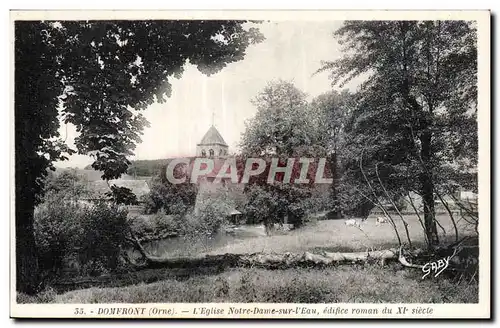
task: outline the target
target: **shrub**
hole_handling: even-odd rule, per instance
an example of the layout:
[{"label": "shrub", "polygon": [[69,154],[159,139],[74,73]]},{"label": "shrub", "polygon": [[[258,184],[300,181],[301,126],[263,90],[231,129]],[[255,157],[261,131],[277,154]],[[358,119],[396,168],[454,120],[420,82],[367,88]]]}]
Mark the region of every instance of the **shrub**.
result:
[{"label": "shrub", "polygon": [[312,198],[311,189],[307,187],[276,183],[272,185],[263,186],[259,185],[251,185],[246,188],[247,201],[244,208],[244,211],[248,217],[250,222],[255,223],[263,222],[266,227],[270,227],[275,223],[283,223],[285,217],[288,217],[288,223],[293,224],[295,228],[302,226],[305,222],[306,214],[310,212],[316,208],[316,200]]},{"label": "shrub", "polygon": [[171,232],[175,232],[178,231],[179,227],[179,217],[176,215],[167,215],[161,212],[159,212],[154,215],[151,220],[153,225],[157,231]]},{"label": "shrub", "polygon": [[223,201],[208,199],[202,202],[201,202],[198,208],[185,216],[182,221],[180,229],[182,234],[189,235],[195,235],[202,234],[209,235],[218,232],[225,222],[230,208],[228,204]]},{"label": "shrub", "polygon": [[126,242],[126,236],[128,232],[127,212],[126,208],[107,204],[109,203],[101,202],[91,207],[89,211],[85,211],[81,221],[82,229],[82,234],[79,247],[80,262],[87,268],[86,272],[90,274],[99,274],[118,269],[122,247]]},{"label": "shrub", "polygon": [[162,210],[167,214],[183,215],[188,211],[193,208],[196,200],[196,195],[197,191],[195,185],[190,183],[176,184],[162,183],[156,180],[152,185],[149,193],[141,198],[144,205],[144,214],[154,214],[161,210]]},{"label": "shrub", "polygon": [[65,257],[76,250],[78,245],[78,238],[82,233],[80,219],[83,215],[84,210],[83,206],[78,203],[59,198],[54,195],[46,195],[47,201],[36,208],[34,214],[34,222],[35,238],[39,255],[40,267],[43,275],[58,275],[63,266]]},{"label": "shrub", "polygon": [[135,217],[129,221],[129,225],[136,236],[140,240],[156,240],[179,233],[181,221],[181,217],[176,215],[167,215],[160,211],[161,212],[151,215],[140,215]]},{"label": "shrub", "polygon": [[155,225],[152,220],[148,219],[147,217],[141,216],[136,216],[129,221],[129,224],[134,233],[140,238],[153,234],[155,231]]}]

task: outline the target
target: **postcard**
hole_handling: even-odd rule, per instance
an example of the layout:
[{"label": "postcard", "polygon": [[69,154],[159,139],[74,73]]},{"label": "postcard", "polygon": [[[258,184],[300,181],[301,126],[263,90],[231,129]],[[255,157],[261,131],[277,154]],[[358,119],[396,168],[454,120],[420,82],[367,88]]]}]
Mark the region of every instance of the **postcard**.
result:
[{"label": "postcard", "polygon": [[93,11],[12,11],[11,16],[11,164],[11,318],[33,318],[258,319],[381,319],[491,318],[490,123],[490,11],[484,11]]}]

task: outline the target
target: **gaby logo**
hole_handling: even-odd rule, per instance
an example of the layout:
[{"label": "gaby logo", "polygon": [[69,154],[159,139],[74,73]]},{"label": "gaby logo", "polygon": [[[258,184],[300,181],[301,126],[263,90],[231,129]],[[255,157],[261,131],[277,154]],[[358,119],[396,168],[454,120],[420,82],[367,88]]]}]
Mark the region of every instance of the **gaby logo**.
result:
[{"label": "gaby logo", "polygon": [[422,280],[432,272],[436,272],[435,273],[434,277],[437,277],[439,275],[448,267],[451,256],[441,259],[437,260],[439,261],[430,262],[426,264],[422,267],[422,271],[425,273],[422,277]]},{"label": "gaby logo", "polygon": [[430,262],[426,264],[422,267],[422,271],[425,273],[422,277],[422,280],[423,279],[428,276],[431,272],[434,273],[434,277],[436,277],[440,275],[444,270],[448,268],[450,259],[454,257],[456,253],[457,249],[455,247],[455,250],[453,254],[444,258],[440,259],[436,261]]},{"label": "gaby logo", "polygon": [[301,184],[319,183],[322,184],[331,184],[334,179],[325,177],[327,160],[324,158],[289,158],[285,159],[273,158],[264,159],[262,158],[248,158],[245,160],[237,160],[236,158],[218,159],[201,157],[193,160],[186,158],[177,158],[170,161],[166,168],[166,177],[170,183],[174,184],[189,183],[196,183],[200,181],[200,178],[206,178],[213,183],[219,183],[224,180],[229,180],[233,183],[240,183],[247,184],[253,178],[265,179],[269,185],[275,182]]}]

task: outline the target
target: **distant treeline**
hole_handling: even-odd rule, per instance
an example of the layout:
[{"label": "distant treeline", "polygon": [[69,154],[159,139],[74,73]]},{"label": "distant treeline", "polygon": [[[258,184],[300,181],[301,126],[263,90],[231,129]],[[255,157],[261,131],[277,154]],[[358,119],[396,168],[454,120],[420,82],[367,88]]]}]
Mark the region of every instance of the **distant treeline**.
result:
[{"label": "distant treeline", "polygon": [[[154,160],[135,160],[131,161],[131,164],[127,170],[126,174],[132,176],[158,176],[162,168],[168,163],[168,159],[156,159]],[[92,169],[91,165],[89,165],[84,168],[87,169]]]}]

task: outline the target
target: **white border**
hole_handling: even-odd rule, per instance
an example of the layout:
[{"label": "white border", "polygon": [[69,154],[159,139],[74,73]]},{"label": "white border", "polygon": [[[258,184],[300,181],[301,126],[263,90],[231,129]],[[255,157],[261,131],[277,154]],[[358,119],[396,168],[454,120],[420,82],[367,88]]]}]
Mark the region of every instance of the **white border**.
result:
[{"label": "white border", "polygon": [[[431,318],[481,318],[488,317],[490,312],[490,286],[489,275],[491,271],[490,254],[490,155],[490,79],[490,13],[483,11],[466,12],[462,11],[352,11],[346,12],[336,11],[238,11],[156,11],[74,11],[66,12],[60,11],[42,12],[36,11],[24,12],[11,12],[10,22],[11,40],[13,40],[12,30],[12,19],[62,19],[95,19],[172,19],[199,19],[203,18],[218,19],[260,19],[283,20],[321,20],[354,19],[381,19],[386,20],[409,19],[469,19],[478,21],[478,66],[479,94],[478,99],[480,111],[478,116],[480,137],[479,152],[479,174],[480,252],[480,287],[479,304],[432,304],[435,313]],[[29,304],[15,305],[15,282],[11,280],[11,312],[13,316],[31,317],[35,316],[64,317],[73,317],[72,310],[79,305],[37,305]],[[253,304],[245,306],[253,306],[278,308],[296,305],[270,304]],[[335,306],[355,307],[369,307],[378,305],[360,304],[335,304]],[[108,305],[82,305],[90,313],[91,307],[112,307]],[[201,304],[175,305],[187,308],[195,306],[199,307]],[[12,274],[15,269],[15,258],[11,256]],[[13,147],[13,131],[11,130],[10,147],[11,151]],[[418,304],[399,304],[398,306],[416,307]],[[11,74],[10,95],[12,96],[13,79]],[[11,237],[16,233],[11,223]],[[308,307],[324,307],[324,305],[313,304]],[[11,113],[13,113],[13,102],[11,97]],[[11,73],[13,66],[13,58],[11,57]],[[12,151],[10,153],[11,163],[13,163]],[[11,221],[12,223],[13,207],[11,207]],[[120,304],[120,307],[127,306],[139,306]],[[10,170],[12,178],[13,169],[11,165]],[[14,47],[11,42],[11,55]],[[148,307],[159,306],[147,304]],[[15,254],[12,247],[11,255]],[[11,187],[10,196],[13,192]]]}]

